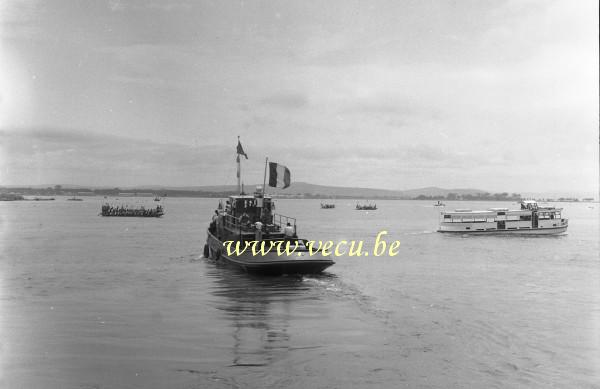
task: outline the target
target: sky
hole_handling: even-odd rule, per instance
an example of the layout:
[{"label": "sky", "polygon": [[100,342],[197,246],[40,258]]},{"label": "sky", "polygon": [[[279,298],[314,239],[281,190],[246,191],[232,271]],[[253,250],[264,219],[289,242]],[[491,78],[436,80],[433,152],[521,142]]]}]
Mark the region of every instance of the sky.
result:
[{"label": "sky", "polygon": [[237,135],[250,159],[241,162],[245,184],[262,182],[265,157],[290,167],[293,180],[325,185],[401,189],[425,187],[475,188],[496,192],[549,192],[598,193],[599,157],[598,1],[594,0],[564,1],[441,0],[341,1],[247,1],[149,0],[145,1],[3,0],[0,4],[0,185],[70,184],[104,186],[160,185],[175,186],[235,184]]}]

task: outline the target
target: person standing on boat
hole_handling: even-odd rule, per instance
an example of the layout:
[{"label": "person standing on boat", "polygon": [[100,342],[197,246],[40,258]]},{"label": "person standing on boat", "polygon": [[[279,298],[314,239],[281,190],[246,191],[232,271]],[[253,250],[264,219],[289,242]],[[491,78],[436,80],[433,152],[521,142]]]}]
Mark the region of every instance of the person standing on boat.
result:
[{"label": "person standing on boat", "polygon": [[259,221],[258,220],[255,224],[255,230],[256,228],[255,236],[255,240],[257,241],[261,241],[262,239],[262,230],[263,224]]},{"label": "person standing on boat", "polygon": [[290,240],[294,237],[295,233],[294,234],[294,229],[289,222],[288,222],[285,228],[284,229],[285,240]]},{"label": "person standing on boat", "polygon": [[218,212],[219,211],[215,210],[215,214],[212,217],[212,219],[209,227],[209,231],[214,234],[216,234],[217,228]]},{"label": "person standing on boat", "polygon": [[220,240],[223,235],[224,221],[224,217],[222,212],[215,211],[216,213],[216,235]]}]

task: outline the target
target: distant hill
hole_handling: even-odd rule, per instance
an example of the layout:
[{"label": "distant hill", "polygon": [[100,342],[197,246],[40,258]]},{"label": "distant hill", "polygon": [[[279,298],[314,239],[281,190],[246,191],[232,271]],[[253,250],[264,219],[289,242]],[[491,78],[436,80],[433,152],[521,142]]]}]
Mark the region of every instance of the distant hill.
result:
[{"label": "distant hill", "polygon": [[[462,195],[467,194],[475,195],[479,193],[486,193],[485,191],[476,189],[447,189],[435,187],[430,187],[418,189],[404,190],[393,190],[369,188],[351,187],[342,187],[319,185],[302,182],[293,182],[291,186],[285,189],[273,188],[271,187],[267,188],[268,193],[283,196],[333,197],[348,198],[365,198],[369,199],[382,198],[386,198],[405,199],[414,198],[420,195],[431,196],[445,196],[449,193],[454,193]],[[147,189],[176,190],[182,190],[206,192],[234,192],[238,189],[236,185],[222,185],[218,186],[201,186],[179,187],[150,187],[146,186],[137,188],[138,190]],[[252,184],[244,187],[246,193],[252,193],[259,184]]]},{"label": "distant hill", "polygon": [[441,196],[446,197],[450,193],[454,193],[462,195],[468,194],[475,195],[479,193],[483,194],[488,192],[482,190],[476,189],[447,189],[436,187],[428,187],[424,188],[414,189],[403,191],[405,195],[412,198],[421,195],[436,197],[437,196]]},{"label": "distant hill", "polygon": [[318,185],[301,182],[293,182],[289,188],[284,189],[272,188],[268,188],[270,193],[282,195],[305,195],[331,197],[351,197],[374,198],[403,198],[404,196],[403,192],[399,191],[381,189],[352,187],[341,187]]}]

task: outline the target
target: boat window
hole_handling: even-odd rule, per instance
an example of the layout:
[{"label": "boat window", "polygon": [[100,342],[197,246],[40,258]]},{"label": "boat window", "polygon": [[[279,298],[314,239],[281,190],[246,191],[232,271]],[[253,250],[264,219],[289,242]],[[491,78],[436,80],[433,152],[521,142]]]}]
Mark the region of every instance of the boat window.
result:
[{"label": "boat window", "polygon": [[497,215],[505,215],[505,212],[501,211],[502,212],[498,212]]},{"label": "boat window", "polygon": [[451,215],[444,215],[444,219],[450,219],[451,217]]},{"label": "boat window", "polygon": [[482,217],[481,217],[474,218],[474,221],[477,222],[485,222],[486,220],[486,218]]},{"label": "boat window", "polygon": [[521,215],[520,218],[521,221],[531,221],[531,215]]}]

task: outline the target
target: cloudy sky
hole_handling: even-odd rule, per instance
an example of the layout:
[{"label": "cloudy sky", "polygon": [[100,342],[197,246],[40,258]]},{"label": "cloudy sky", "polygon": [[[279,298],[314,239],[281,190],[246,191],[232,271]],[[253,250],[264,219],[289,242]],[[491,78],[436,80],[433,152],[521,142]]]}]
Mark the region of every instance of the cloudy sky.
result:
[{"label": "cloudy sky", "polygon": [[529,192],[596,192],[598,187],[598,4],[597,0],[563,1],[442,0],[340,1],[157,1],[25,1],[3,0],[0,4],[0,185],[64,183],[119,186],[153,184],[185,186],[235,183],[235,148],[238,134],[250,158],[243,166],[245,183],[261,182],[265,155],[290,167],[294,180],[329,185],[406,189],[428,186],[479,188],[492,191]]}]

